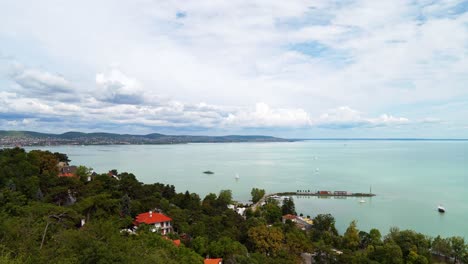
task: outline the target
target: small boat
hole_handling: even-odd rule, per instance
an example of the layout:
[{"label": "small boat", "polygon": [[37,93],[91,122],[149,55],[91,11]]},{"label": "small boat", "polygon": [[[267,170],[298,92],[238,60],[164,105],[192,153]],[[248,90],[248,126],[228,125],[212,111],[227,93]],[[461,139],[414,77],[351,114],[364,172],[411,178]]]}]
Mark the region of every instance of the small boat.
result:
[{"label": "small boat", "polygon": [[202,173],[207,174],[214,174],[214,172],[207,170],[209,171],[205,171]]},{"label": "small boat", "polygon": [[237,173],[235,177],[236,180],[240,179],[240,177]]},{"label": "small boat", "polygon": [[362,199],[358,202],[360,203],[364,203],[367,202],[363,199]]},{"label": "small boat", "polygon": [[446,209],[441,205],[439,205],[437,209],[438,209],[438,212],[443,213],[445,213]]}]

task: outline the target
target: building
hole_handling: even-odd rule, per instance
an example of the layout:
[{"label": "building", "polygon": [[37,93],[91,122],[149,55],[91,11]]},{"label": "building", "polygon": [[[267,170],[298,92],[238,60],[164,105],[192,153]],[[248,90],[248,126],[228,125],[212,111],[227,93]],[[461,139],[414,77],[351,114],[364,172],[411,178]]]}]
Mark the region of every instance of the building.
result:
[{"label": "building", "polygon": [[282,222],[285,223],[286,223],[287,220],[291,220],[297,227],[303,230],[308,230],[312,227],[313,223],[313,222],[311,219],[307,218],[303,218],[303,217],[290,214],[285,214],[287,215],[282,216]]},{"label": "building", "polygon": [[282,222],[285,223],[286,223],[287,220],[291,220],[292,222],[296,222],[297,216],[290,214],[285,214],[287,215],[283,215],[282,218]]},{"label": "building", "polygon": [[222,264],[222,260],[223,260],[222,258],[218,258],[212,259],[208,258],[204,260],[204,264]]},{"label": "building", "polygon": [[334,191],[334,195],[341,195],[346,196],[347,194],[347,192],[345,191]]},{"label": "building", "polygon": [[151,230],[154,232],[158,231],[163,235],[167,234],[172,232],[173,228],[171,223],[172,219],[169,217],[161,213],[157,212],[150,211],[148,212],[142,213],[138,215],[137,216],[134,222],[136,226],[143,224],[154,225],[154,228]]},{"label": "building", "polygon": [[76,177],[77,166],[62,166],[64,167],[59,167],[59,172],[58,176],[61,177]]},{"label": "building", "polygon": [[236,212],[241,216],[245,217],[245,212],[247,208],[248,207],[242,207],[230,204],[230,205],[226,206],[229,208],[227,209],[230,209]]},{"label": "building", "polygon": [[310,230],[313,224],[313,220],[309,218],[306,218],[298,216],[295,221],[296,226],[299,228],[303,230]]},{"label": "building", "polygon": [[177,247],[179,247],[181,243],[181,240],[179,239],[173,240],[165,236],[163,236],[163,239],[172,241],[173,244]]}]

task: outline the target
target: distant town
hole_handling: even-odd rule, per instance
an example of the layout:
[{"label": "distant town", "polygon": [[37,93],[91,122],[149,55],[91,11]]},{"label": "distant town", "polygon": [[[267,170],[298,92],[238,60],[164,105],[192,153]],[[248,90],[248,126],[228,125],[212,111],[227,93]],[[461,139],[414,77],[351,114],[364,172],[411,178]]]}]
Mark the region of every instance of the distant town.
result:
[{"label": "distant town", "polygon": [[167,135],[156,133],[144,135],[117,134],[109,133],[92,133],[70,132],[59,134],[51,134],[26,131],[0,131],[0,146],[6,147],[23,146],[43,146],[66,145],[114,145],[137,144],[173,144],[196,143],[215,143],[238,142],[288,142],[293,140],[279,138],[267,136],[259,136],[255,135],[251,136],[234,135],[222,136],[202,136],[180,135]]}]

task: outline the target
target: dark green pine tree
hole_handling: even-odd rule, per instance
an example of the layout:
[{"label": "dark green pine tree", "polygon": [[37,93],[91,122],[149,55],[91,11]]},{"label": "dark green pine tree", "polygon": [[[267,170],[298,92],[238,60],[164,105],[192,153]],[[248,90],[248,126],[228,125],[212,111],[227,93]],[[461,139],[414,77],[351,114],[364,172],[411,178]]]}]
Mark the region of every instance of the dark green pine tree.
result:
[{"label": "dark green pine tree", "polygon": [[121,212],[122,216],[130,216],[131,214],[131,204],[130,206],[131,201],[130,196],[129,198],[128,194],[125,194],[121,199]]}]

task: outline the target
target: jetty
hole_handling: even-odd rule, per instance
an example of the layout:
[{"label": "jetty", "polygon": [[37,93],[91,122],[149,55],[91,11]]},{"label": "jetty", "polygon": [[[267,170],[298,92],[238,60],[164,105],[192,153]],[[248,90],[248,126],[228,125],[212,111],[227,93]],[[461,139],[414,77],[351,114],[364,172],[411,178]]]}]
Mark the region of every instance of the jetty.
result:
[{"label": "jetty", "polygon": [[300,196],[332,196],[351,197],[371,197],[376,196],[375,194],[371,193],[364,193],[358,192],[356,193],[344,191],[321,191],[311,192],[307,190],[299,190],[295,192],[282,192],[273,194],[271,195],[284,196],[289,196],[293,195]]},{"label": "jetty", "polygon": [[282,192],[266,194],[256,203],[251,206],[251,208],[254,212],[259,206],[262,206],[269,198],[276,199],[284,197],[297,196],[307,196],[330,197],[373,197],[377,195],[371,192],[367,193],[363,193],[359,192],[356,193],[344,191],[318,191],[302,190],[298,190],[294,192]]}]

